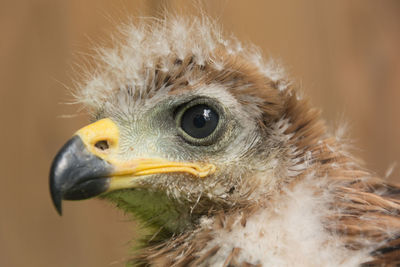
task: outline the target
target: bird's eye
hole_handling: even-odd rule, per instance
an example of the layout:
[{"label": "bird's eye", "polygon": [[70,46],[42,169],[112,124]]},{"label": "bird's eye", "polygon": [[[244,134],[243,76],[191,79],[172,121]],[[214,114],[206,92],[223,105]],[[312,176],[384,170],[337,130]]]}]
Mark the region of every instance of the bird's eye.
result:
[{"label": "bird's eye", "polygon": [[182,130],[190,136],[194,138],[200,139],[205,138],[209,136],[214,132],[217,127],[219,120],[219,116],[217,112],[210,107],[204,104],[200,104],[191,107],[186,110],[182,115],[180,122],[180,126]]}]

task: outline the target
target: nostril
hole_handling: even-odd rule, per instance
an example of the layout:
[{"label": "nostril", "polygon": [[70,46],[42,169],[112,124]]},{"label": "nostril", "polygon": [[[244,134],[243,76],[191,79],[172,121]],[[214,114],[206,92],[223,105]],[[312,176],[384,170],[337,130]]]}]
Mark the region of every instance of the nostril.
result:
[{"label": "nostril", "polygon": [[108,141],[105,140],[101,140],[95,143],[95,147],[99,149],[104,151],[105,150],[109,149],[109,146]]}]

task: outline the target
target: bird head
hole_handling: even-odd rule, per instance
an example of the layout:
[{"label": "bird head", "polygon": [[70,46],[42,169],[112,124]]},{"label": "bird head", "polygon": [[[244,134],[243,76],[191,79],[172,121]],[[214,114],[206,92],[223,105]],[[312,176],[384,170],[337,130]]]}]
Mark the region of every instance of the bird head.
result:
[{"label": "bird head", "polygon": [[110,49],[98,49],[99,60],[95,71],[89,75],[77,93],[77,100],[90,109],[93,115],[93,123],[77,131],[58,153],[51,167],[50,186],[53,201],[60,214],[62,200],[79,200],[97,196],[110,200],[123,209],[152,224],[163,227],[172,233],[181,231],[194,224],[200,218],[225,209],[237,208],[254,203],[279,190],[280,186],[306,169],[305,158],[302,148],[316,142],[322,130],[308,131],[316,126],[317,113],[299,100],[279,67],[271,62],[265,62],[255,48],[245,48],[234,38],[224,38],[219,28],[208,18],[166,18],[162,20],[144,21],[136,25],[126,25],[121,28],[122,38]]}]

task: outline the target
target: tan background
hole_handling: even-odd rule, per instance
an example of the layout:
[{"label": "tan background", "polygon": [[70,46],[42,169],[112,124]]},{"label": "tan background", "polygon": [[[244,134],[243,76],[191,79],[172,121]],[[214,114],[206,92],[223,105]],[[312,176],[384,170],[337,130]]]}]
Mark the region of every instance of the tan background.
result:
[{"label": "tan background", "polygon": [[[160,11],[160,1],[54,0],[0,0],[0,148],[0,266],[123,266],[134,232],[134,224],[104,202],[92,200],[64,204],[64,217],[58,217],[51,203],[48,191],[48,171],[53,156],[74,131],[86,123],[85,114],[67,118],[63,115],[80,114],[79,107],[61,104],[71,99],[63,85],[71,86],[72,67],[79,54],[90,52],[91,43],[106,39],[118,21],[124,21],[130,15],[157,15]],[[240,39],[253,42],[262,48],[267,56],[279,57],[306,94],[310,95],[314,104],[324,109],[323,115],[333,127],[341,118],[349,122],[355,146],[361,148],[355,152],[365,159],[368,167],[383,176],[390,165],[400,158],[400,1],[349,0],[269,1],[205,1],[204,9],[213,16],[218,18],[228,32],[234,32]],[[168,1],[169,8],[192,7],[183,1]],[[398,167],[391,177],[400,177]]]}]

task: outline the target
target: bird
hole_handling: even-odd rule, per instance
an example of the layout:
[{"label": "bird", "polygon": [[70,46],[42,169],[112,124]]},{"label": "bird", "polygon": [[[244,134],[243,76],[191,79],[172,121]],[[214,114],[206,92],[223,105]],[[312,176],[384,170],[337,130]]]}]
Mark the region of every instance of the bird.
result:
[{"label": "bird", "polygon": [[128,263],[134,266],[400,266],[400,187],[381,178],[367,169],[351,151],[340,129],[335,133],[328,131],[319,109],[313,107],[277,60],[265,59],[256,45],[241,42],[232,35],[227,35],[217,21],[205,15],[197,16],[167,15],[161,18],[141,18],[137,21],[119,26],[112,46],[96,48],[96,61],[94,69],[84,74],[74,93],[77,101],[87,109],[92,123],[77,131],[58,152],[51,165],[49,182],[52,201],[61,216],[63,200],[82,200],[96,197],[110,202],[135,218],[146,231]]}]

